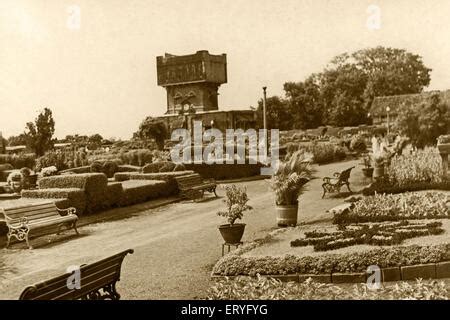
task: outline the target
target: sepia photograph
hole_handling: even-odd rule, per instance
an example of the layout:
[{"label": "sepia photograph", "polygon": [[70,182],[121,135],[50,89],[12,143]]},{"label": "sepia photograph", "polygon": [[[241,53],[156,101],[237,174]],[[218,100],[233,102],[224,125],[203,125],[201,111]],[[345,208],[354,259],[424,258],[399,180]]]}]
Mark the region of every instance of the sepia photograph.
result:
[{"label": "sepia photograph", "polygon": [[0,303],[15,300],[109,300],[138,300],[171,302],[166,319],[276,319],[283,303],[293,309],[313,300],[322,303],[400,300],[448,300],[450,296],[450,175],[448,167],[450,148],[450,0],[187,0],[0,0]]}]

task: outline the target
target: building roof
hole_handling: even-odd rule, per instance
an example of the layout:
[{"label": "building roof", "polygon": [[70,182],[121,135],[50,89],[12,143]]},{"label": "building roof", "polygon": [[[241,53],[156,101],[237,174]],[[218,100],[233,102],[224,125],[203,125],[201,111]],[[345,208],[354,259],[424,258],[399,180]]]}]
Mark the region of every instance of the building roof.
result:
[{"label": "building roof", "polygon": [[371,115],[381,116],[386,115],[386,108],[389,107],[390,109],[390,114],[397,114],[397,109],[401,106],[415,105],[423,103],[433,95],[435,94],[439,94],[442,100],[446,103],[450,105],[450,90],[441,91],[435,90],[437,91],[429,91],[421,93],[415,94],[396,95],[390,96],[383,96],[375,97],[372,103],[370,111]]}]

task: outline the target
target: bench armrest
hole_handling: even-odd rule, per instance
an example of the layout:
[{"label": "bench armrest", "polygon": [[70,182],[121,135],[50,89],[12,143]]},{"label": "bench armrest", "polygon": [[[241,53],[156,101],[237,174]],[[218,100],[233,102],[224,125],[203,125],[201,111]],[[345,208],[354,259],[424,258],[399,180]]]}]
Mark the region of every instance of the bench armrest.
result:
[{"label": "bench armrest", "polygon": [[341,174],[340,172],[336,172],[332,175],[336,178],[339,178]]},{"label": "bench armrest", "polygon": [[7,222],[8,227],[12,229],[19,229],[24,227],[28,227],[29,222],[27,218],[25,217],[21,217],[19,223],[18,221],[19,225],[17,226],[13,226],[8,223],[8,221],[9,219],[6,220]]},{"label": "bench armrest", "polygon": [[[57,209],[60,213],[62,216],[69,215],[75,215],[76,213],[76,208],[72,207],[68,207],[70,208],[62,209],[57,208]],[[64,214],[61,214],[62,213]]]}]

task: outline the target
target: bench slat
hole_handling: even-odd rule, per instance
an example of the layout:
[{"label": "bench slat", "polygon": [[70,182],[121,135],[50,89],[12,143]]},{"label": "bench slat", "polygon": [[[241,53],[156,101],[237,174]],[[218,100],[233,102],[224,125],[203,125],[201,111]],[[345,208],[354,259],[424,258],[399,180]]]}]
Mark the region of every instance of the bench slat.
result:
[{"label": "bench slat", "polygon": [[[26,288],[21,294],[20,299],[45,300],[68,299],[79,299],[108,285],[113,284],[120,279],[121,266],[126,255],[135,252],[131,249],[127,250],[89,265],[85,265],[80,268],[81,274],[81,289],[69,289],[67,286],[67,278],[72,275],[68,273]],[[118,298],[117,292],[113,292],[113,298]]]},{"label": "bench slat", "polygon": [[4,211],[8,214],[20,213],[27,212],[35,210],[43,209],[48,208],[54,208],[57,206],[53,203],[45,203],[41,204],[32,204],[27,206],[13,207],[8,208],[4,208]]}]

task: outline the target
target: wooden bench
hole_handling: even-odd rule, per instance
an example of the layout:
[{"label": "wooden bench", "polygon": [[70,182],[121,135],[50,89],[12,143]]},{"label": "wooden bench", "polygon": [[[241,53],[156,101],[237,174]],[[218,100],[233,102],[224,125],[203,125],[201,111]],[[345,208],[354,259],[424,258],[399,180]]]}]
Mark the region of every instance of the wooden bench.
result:
[{"label": "wooden bench", "polygon": [[177,177],[175,177],[180,191],[181,196],[194,200],[201,199],[203,196],[205,191],[207,191],[215,194],[217,198],[216,189],[217,184],[214,179],[203,179],[198,173],[191,174]]},{"label": "wooden bench", "polygon": [[[81,265],[79,269],[36,284],[25,288],[20,296],[19,300],[103,300],[108,299],[115,300],[119,300],[120,296],[116,289],[116,283],[120,280],[121,266],[124,259],[128,253],[132,254],[134,252],[131,248],[127,250],[89,265]],[[79,277],[79,284],[77,287],[76,278],[77,270]]]},{"label": "wooden bench", "polygon": [[322,183],[323,193],[322,197],[323,199],[325,195],[328,191],[328,193],[337,192],[339,193],[342,186],[346,185],[349,191],[351,192],[349,180],[351,171],[354,167],[351,167],[341,172],[337,172],[333,174],[333,177],[327,177],[323,178],[323,185]]},{"label": "wooden bench", "polygon": [[33,204],[17,207],[0,209],[5,218],[5,221],[8,228],[6,248],[8,248],[12,237],[16,238],[19,242],[25,240],[29,248],[33,249],[29,242],[30,234],[39,232],[41,234],[53,233],[56,225],[58,227],[57,234],[59,234],[62,227],[73,228],[78,236],[76,225],[78,219],[75,208],[61,209],[57,208],[54,202],[47,203]]}]

